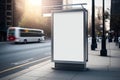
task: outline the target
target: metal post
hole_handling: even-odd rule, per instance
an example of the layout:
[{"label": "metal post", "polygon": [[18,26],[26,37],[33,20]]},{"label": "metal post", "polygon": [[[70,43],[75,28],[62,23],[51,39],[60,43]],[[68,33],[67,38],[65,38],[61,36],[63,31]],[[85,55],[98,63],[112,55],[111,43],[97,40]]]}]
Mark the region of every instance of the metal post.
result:
[{"label": "metal post", "polygon": [[96,1],[92,0],[92,39],[91,50],[95,50],[95,48],[97,48],[96,38],[95,33],[95,2]]},{"label": "metal post", "polygon": [[112,32],[110,28],[109,35],[108,42],[112,42]]},{"label": "metal post", "polygon": [[103,27],[102,31],[103,30],[102,38],[102,42],[101,46],[102,44],[101,48],[102,48],[100,52],[100,55],[103,56],[107,56],[106,43],[105,30],[105,22],[104,9],[104,0],[103,1]]}]

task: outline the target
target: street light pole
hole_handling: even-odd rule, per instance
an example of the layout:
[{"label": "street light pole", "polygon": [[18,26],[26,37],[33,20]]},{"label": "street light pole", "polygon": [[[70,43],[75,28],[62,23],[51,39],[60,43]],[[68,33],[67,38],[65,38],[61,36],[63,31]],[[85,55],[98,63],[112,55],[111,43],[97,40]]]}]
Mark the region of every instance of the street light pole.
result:
[{"label": "street light pole", "polygon": [[97,48],[96,38],[95,33],[95,2],[96,1],[92,0],[92,39],[91,50],[95,50],[95,48]]},{"label": "street light pole", "polygon": [[106,43],[105,30],[105,20],[104,11],[104,7],[105,3],[104,5],[104,0],[103,1],[103,27],[102,31],[103,30],[102,38],[102,42],[101,46],[102,44],[100,54],[102,56],[107,56]]}]

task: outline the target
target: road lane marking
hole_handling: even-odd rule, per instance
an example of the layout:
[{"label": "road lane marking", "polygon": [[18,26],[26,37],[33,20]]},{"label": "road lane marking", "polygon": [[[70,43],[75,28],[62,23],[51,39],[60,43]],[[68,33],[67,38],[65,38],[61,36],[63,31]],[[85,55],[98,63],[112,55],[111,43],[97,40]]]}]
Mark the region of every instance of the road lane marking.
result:
[{"label": "road lane marking", "polygon": [[32,60],[34,60],[34,58],[30,58],[30,59],[25,60],[13,63],[10,63],[14,65],[19,65],[24,64],[31,61]]},{"label": "road lane marking", "polygon": [[19,68],[27,65],[41,61],[42,61],[52,58],[50,56],[37,60],[23,64],[21,64],[21,65],[10,68],[6,69],[7,70],[0,71],[0,74],[6,72]]}]

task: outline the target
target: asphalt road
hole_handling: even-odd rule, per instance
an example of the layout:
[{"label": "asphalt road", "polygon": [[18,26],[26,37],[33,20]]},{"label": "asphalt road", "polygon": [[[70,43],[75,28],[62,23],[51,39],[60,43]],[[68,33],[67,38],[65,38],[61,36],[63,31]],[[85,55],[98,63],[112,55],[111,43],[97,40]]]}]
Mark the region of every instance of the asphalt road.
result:
[{"label": "asphalt road", "polygon": [[[47,40],[40,43],[14,44],[14,43],[4,42],[4,43],[0,43],[0,77],[2,77],[11,74],[14,72],[24,69],[24,68],[21,68],[21,67],[24,67],[22,66],[18,68],[16,68],[16,70],[14,71],[11,70],[10,68],[13,68],[14,69],[13,67],[20,66],[20,65],[26,64],[26,63],[33,62],[33,61],[39,60],[41,59],[50,56],[51,55],[51,41],[50,40]],[[32,64],[31,66],[35,64],[31,63]],[[19,68],[21,68],[21,69],[19,69]],[[24,66],[25,67],[25,66]],[[9,69],[10,69],[10,70]]]}]

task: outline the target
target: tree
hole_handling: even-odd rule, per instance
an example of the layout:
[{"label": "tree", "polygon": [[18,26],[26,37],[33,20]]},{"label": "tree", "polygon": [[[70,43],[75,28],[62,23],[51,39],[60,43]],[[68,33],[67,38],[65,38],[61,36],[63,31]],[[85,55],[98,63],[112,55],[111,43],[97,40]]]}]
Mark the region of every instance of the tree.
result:
[{"label": "tree", "polygon": [[[101,7],[96,7],[96,11],[95,9],[96,13],[95,22],[95,31],[98,36],[101,36],[101,29],[100,25],[102,24],[102,11]],[[88,32],[90,36],[91,34],[91,30],[92,32],[91,27],[92,29],[91,25],[92,25],[90,21],[89,26]]]}]

